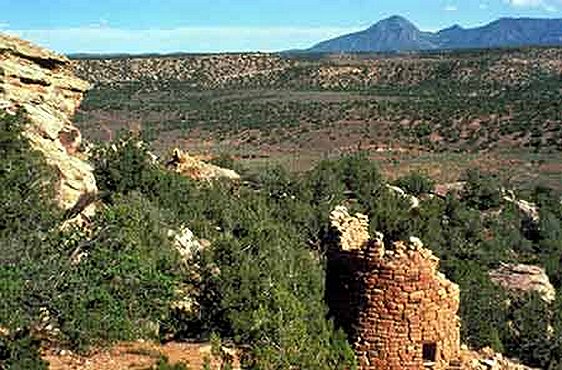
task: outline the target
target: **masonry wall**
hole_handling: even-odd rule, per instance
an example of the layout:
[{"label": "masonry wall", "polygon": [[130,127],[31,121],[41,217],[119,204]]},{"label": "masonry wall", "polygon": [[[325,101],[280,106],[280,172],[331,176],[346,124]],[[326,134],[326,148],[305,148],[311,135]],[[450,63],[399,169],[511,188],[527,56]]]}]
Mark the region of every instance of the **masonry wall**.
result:
[{"label": "masonry wall", "polygon": [[438,370],[445,369],[460,356],[460,321],[457,315],[459,307],[459,290],[457,285],[447,280],[438,270],[438,259],[418,241],[410,243],[396,243],[388,249],[380,240],[367,242],[363,248],[345,251],[332,248],[328,255],[327,298],[334,319],[347,333],[354,347],[361,370],[409,370],[429,368]]}]

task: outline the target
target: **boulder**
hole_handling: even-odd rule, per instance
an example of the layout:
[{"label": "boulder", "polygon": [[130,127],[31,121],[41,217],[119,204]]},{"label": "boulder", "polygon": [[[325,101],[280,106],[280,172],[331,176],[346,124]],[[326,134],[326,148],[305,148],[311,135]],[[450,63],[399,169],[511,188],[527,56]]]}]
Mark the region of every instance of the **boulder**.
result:
[{"label": "boulder", "polygon": [[450,194],[450,193],[459,195],[465,188],[466,184],[466,182],[453,182],[455,183],[450,183],[440,184],[436,185],[433,193],[438,196],[443,198]]},{"label": "boulder", "polygon": [[419,208],[420,204],[420,200],[416,197],[407,193],[404,190],[399,187],[387,184],[386,187],[392,192],[398,196],[408,199],[410,203],[410,209],[414,209]]},{"label": "boulder", "polygon": [[171,239],[174,246],[180,255],[185,261],[189,261],[196,255],[201,252],[204,246],[194,235],[192,231],[186,227],[181,227],[178,231],[172,230],[168,230],[168,237]]},{"label": "boulder", "polygon": [[463,344],[461,351],[461,357],[457,368],[469,370],[538,370],[521,364],[515,360],[506,358],[502,354],[494,352],[493,350],[487,347],[477,351],[470,350],[465,346]]}]

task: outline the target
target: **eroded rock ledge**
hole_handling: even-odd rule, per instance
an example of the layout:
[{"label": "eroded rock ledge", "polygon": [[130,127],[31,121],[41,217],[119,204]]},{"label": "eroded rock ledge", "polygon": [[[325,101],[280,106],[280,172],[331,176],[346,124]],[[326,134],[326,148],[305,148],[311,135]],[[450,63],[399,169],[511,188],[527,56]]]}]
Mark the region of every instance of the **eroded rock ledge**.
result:
[{"label": "eroded rock ledge", "polygon": [[168,169],[187,177],[197,180],[205,180],[209,181],[219,179],[225,179],[235,181],[240,180],[240,175],[233,170],[224,168],[207,163],[195,157],[188,154],[188,153],[176,148],[173,152],[171,159],[167,161],[166,166]]},{"label": "eroded rock ledge", "polygon": [[501,263],[498,268],[489,272],[490,279],[495,283],[510,291],[526,293],[533,292],[537,292],[546,303],[553,303],[556,298],[556,291],[544,269],[538,266],[519,264],[509,264]]},{"label": "eroded rock ledge", "polygon": [[[86,195],[96,194],[97,189],[92,167],[84,161],[84,156],[81,152],[81,133],[71,122],[71,118],[82,99],[83,94],[89,87],[88,83],[74,76],[69,59],[15,37],[0,34],[0,109],[13,115],[21,109],[30,123],[26,128],[24,133],[33,147],[44,155],[48,163],[58,171],[59,182],[56,186],[56,203],[64,209],[71,209]],[[93,207],[89,207],[85,212],[87,214],[93,212]]]}]

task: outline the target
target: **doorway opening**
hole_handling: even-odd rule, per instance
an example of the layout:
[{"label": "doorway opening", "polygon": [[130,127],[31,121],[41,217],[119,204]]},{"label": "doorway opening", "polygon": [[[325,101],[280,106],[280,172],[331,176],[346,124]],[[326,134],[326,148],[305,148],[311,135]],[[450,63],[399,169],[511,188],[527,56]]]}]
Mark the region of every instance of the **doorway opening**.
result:
[{"label": "doorway opening", "polygon": [[437,344],[435,343],[425,343],[424,342],[422,352],[424,364],[425,363],[427,362],[432,363],[436,361],[437,348]]}]

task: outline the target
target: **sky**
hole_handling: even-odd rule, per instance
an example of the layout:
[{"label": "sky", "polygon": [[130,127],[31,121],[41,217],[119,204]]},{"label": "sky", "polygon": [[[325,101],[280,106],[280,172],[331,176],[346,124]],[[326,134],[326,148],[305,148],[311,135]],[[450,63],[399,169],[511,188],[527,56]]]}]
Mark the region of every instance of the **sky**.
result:
[{"label": "sky", "polygon": [[466,27],[480,26],[501,17],[525,17],[562,18],[562,0],[137,0],[0,0],[0,32],[12,33],[61,53],[88,53],[203,52],[276,51],[309,47],[318,42],[347,33],[361,30],[384,18],[394,15],[403,15],[424,31],[434,31],[457,24]]}]

